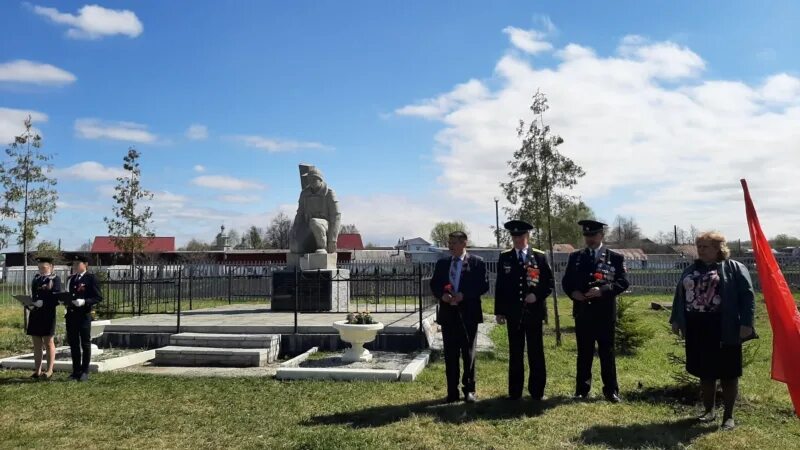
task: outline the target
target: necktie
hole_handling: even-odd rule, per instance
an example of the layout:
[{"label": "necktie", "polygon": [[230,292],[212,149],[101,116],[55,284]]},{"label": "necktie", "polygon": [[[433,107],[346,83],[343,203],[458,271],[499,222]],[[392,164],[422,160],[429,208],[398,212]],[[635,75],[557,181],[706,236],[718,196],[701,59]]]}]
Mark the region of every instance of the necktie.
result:
[{"label": "necktie", "polygon": [[594,249],[591,250],[592,260],[595,261],[596,261],[596,250]]},{"label": "necktie", "polygon": [[458,264],[459,258],[453,258],[451,262],[449,277],[450,275],[450,282],[452,286],[454,292],[456,292],[458,288],[457,283],[458,268]]},{"label": "necktie", "polygon": [[519,250],[518,257],[519,255],[519,262],[524,265],[525,261],[524,254],[522,250]]}]

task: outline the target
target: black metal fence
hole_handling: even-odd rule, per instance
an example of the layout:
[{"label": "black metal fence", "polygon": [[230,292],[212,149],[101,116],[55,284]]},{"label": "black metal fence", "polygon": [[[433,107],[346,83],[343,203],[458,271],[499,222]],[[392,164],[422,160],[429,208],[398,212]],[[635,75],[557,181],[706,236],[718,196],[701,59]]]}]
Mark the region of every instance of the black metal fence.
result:
[{"label": "black metal fence", "polygon": [[[102,282],[103,301],[96,311],[100,318],[113,318],[151,314],[167,314],[216,306],[250,303],[270,307],[274,310],[302,313],[331,312],[409,313],[420,312],[436,304],[428,288],[432,267],[422,264],[407,264],[397,267],[381,267],[346,265],[335,271],[288,271],[280,266],[263,266],[221,265],[213,268],[188,266],[176,267],[140,268],[132,278],[129,272],[109,271],[96,271]],[[283,291],[275,293],[276,286]]]}]

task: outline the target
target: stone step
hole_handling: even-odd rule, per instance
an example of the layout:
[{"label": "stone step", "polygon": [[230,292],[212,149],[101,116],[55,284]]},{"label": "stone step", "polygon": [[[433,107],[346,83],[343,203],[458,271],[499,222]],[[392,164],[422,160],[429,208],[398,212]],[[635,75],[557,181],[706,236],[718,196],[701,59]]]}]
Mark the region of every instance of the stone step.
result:
[{"label": "stone step", "polygon": [[156,349],[154,364],[164,366],[218,367],[256,367],[265,366],[276,359],[278,355],[278,346],[270,348],[223,348],[176,346],[170,346]]},{"label": "stone step", "polygon": [[169,345],[173,346],[194,347],[231,348],[250,349],[279,347],[280,343],[280,335],[270,334],[230,334],[208,333],[190,333],[173,334],[169,340]]}]

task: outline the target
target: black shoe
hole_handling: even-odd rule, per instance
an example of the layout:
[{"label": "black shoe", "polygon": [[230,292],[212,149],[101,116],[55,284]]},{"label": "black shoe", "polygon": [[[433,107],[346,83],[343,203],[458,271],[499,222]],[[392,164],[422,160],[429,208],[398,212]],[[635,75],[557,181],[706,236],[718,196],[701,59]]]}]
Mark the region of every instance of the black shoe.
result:
[{"label": "black shoe", "polygon": [[548,398],[544,395],[531,395],[531,400],[535,402],[541,402],[547,399]]},{"label": "black shoe", "polygon": [[509,395],[507,398],[508,400],[513,401],[517,401],[521,399],[521,395]]},{"label": "black shoe", "polygon": [[576,393],[573,395],[573,399],[576,400],[584,400],[588,399],[588,394],[584,394]]},{"label": "black shoe", "polygon": [[476,394],[472,392],[470,392],[465,394],[465,402],[468,403],[475,403],[477,399],[476,396]]},{"label": "black shoe", "polygon": [[460,396],[456,394],[457,395],[448,395],[444,401],[444,403],[454,403],[459,401],[460,400]]},{"label": "black shoe", "polygon": [[89,379],[88,373],[85,372],[81,374],[77,380],[80,382],[87,382]]},{"label": "black shoe", "polygon": [[31,375],[30,378],[35,380],[40,378],[42,376],[39,374],[35,373]]},{"label": "black shoe", "polygon": [[77,380],[80,378],[80,374],[75,372],[74,372],[70,374],[68,378],[72,380]]},{"label": "black shoe", "polygon": [[736,426],[735,422],[733,418],[728,418],[723,421],[723,422],[720,428],[725,431],[733,430]]},{"label": "black shoe", "polygon": [[606,400],[607,400],[612,403],[619,403],[622,401],[620,397],[616,393],[613,393],[605,395]]}]

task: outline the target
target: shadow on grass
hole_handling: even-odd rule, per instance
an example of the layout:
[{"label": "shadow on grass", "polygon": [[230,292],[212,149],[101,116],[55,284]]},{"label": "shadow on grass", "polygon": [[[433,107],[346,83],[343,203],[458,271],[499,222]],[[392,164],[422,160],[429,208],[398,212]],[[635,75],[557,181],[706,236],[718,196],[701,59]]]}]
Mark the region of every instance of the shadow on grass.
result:
[{"label": "shadow on grass", "polygon": [[718,430],[718,424],[699,424],[696,419],[680,419],[678,420],[658,423],[638,424],[619,426],[599,425],[586,429],[580,436],[581,442],[588,445],[596,445],[608,448],[624,448],[641,449],[648,448],[671,449],[683,449],[693,441],[703,435]]},{"label": "shadow on grass", "polygon": [[479,401],[473,404],[459,403],[444,404],[440,399],[407,404],[380,406],[357,411],[348,411],[330,415],[313,417],[302,423],[306,426],[329,425],[347,425],[353,428],[369,428],[380,427],[394,423],[415,415],[423,415],[430,416],[441,422],[454,424],[465,423],[478,420],[506,420],[524,417],[533,417],[541,415],[547,410],[572,401],[565,397],[549,398],[539,402],[535,402],[527,398],[515,401],[510,400],[505,397],[498,397]]},{"label": "shadow on grass", "polygon": [[667,404],[680,404],[690,406],[696,404],[700,399],[700,390],[699,386],[692,384],[677,385],[654,387],[650,387],[636,390],[625,394],[625,400],[633,402],[640,402],[652,404],[656,403]]},{"label": "shadow on grass", "polygon": [[75,381],[69,378],[65,375],[54,374],[50,380],[38,379],[32,379],[29,375],[14,377],[4,378],[0,378],[0,386],[9,385],[32,384],[44,384],[64,382],[70,382],[75,383]]}]

